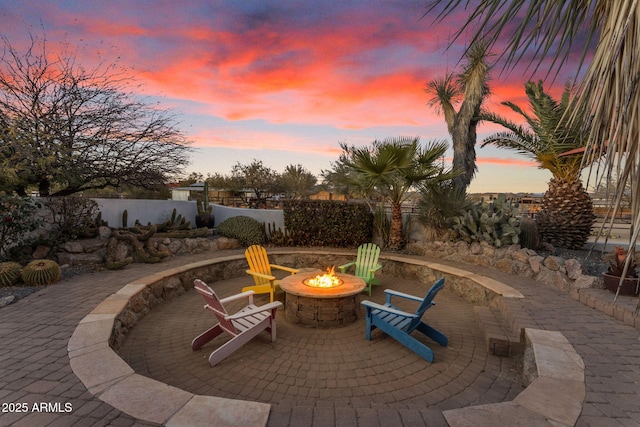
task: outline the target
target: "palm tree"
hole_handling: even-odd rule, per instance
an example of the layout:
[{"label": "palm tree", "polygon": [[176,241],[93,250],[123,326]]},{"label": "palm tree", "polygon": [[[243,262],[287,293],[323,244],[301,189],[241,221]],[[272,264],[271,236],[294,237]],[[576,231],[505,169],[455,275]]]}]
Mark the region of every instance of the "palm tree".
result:
[{"label": "palm tree", "polygon": [[428,143],[423,149],[419,142],[419,138],[405,138],[401,137],[388,139],[381,141],[374,141],[372,145],[367,147],[354,147],[341,144],[343,151],[340,162],[344,164],[352,172],[350,179],[356,184],[367,194],[378,194],[391,205],[392,209],[389,245],[390,249],[401,249],[403,245],[403,238],[402,205],[408,195],[409,190],[421,183],[431,179],[439,181],[451,179],[455,176],[452,172],[446,171],[438,160],[444,155],[447,149],[447,143],[443,141],[436,141]]},{"label": "palm tree", "polygon": [[289,198],[300,199],[309,196],[312,192],[317,182],[317,178],[300,164],[296,165],[291,164],[291,165],[286,166],[285,171],[279,176],[279,184],[281,189]]},{"label": "palm tree", "polygon": [[528,127],[523,127],[495,114],[486,113],[481,116],[483,120],[490,121],[506,127],[509,131],[495,134],[488,137],[482,143],[482,147],[491,144],[501,148],[511,149],[534,159],[539,163],[539,167],[550,171],[553,177],[549,183],[549,188],[542,199],[542,209],[536,216],[536,221],[543,239],[555,246],[571,249],[581,249],[589,237],[595,218],[591,197],[584,189],[580,177],[580,173],[584,166],[582,150],[571,155],[565,153],[584,147],[586,140],[586,132],[579,125],[567,123],[567,110],[570,104],[571,86],[566,87],[559,103],[544,91],[542,81],[537,83],[529,82],[525,85],[525,91],[530,103],[533,115],[528,114],[515,104],[508,102],[502,102],[526,120]]},{"label": "palm tree", "polygon": [[[528,55],[540,64],[545,57],[551,56],[556,70],[565,63],[575,43],[579,42],[584,46],[583,59],[592,38],[596,38],[597,43],[591,62],[579,86],[578,95],[573,102],[579,107],[570,110],[589,110],[589,116],[570,116],[575,121],[582,119],[590,122],[591,128],[587,141],[586,158],[604,156],[605,176],[615,170],[619,175],[617,192],[621,194],[628,181],[636,188],[640,187],[640,53],[638,34],[640,30],[640,3],[636,0],[536,0],[522,1],[486,0],[477,3],[465,25],[459,30],[458,35],[466,34],[468,28],[473,27],[474,37],[494,42],[504,33],[508,34],[507,47],[504,54],[507,66],[512,66]],[[457,0],[432,0],[427,13],[440,10],[437,20],[442,19],[464,4],[466,8],[470,3]],[[629,241],[630,248],[635,247],[640,231],[640,192],[634,191],[632,202],[633,232]],[[615,202],[614,213],[622,202],[619,197]]]},{"label": "palm tree", "polygon": [[[488,44],[478,41],[470,46],[466,54],[466,63],[461,74],[448,73],[444,78],[436,78],[428,83],[425,91],[433,96],[429,101],[429,105],[438,109],[443,113],[447,124],[448,131],[451,136],[454,153],[453,162],[453,169],[461,173],[454,180],[454,185],[463,190],[467,188],[474,176],[477,169],[475,147],[477,134],[478,116],[483,101],[490,92],[487,83],[489,76],[490,67],[487,63],[488,49]],[[458,112],[454,106],[462,98]]]}]

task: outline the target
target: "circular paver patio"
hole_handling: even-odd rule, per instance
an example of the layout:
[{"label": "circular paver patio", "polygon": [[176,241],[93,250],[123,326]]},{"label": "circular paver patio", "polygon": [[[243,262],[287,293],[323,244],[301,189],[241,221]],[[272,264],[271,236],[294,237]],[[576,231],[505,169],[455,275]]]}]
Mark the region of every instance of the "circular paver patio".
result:
[{"label": "circular paver patio", "polygon": [[[214,316],[202,309],[204,302],[198,294],[192,291],[152,310],[131,332],[119,353],[136,372],[196,394],[263,402],[272,404],[269,425],[294,425],[298,412],[306,410],[317,415],[312,418],[331,424],[351,424],[350,420],[341,419],[341,408],[357,409],[359,423],[363,426],[369,411],[377,413],[385,408],[392,409],[394,414],[402,410],[420,417],[419,424],[446,425],[441,410],[511,400],[522,391],[514,360],[489,355],[473,314],[473,305],[444,289],[436,297],[436,306],[426,312],[424,319],[449,337],[449,346],[442,347],[417,333],[413,336],[427,343],[435,354],[435,362],[431,365],[380,331],[374,331],[371,342],[364,339],[364,309],[355,323],[337,329],[313,329],[289,323],[281,311],[278,316],[276,343],[271,343],[267,333],[262,334],[213,368],[209,367],[207,360],[209,353],[227,338],[218,338],[197,352],[191,351],[190,343],[193,338],[216,322]],[[385,287],[418,295],[426,294],[427,286],[417,281],[382,276],[382,286],[375,288],[371,298],[363,294],[359,298],[383,303]],[[246,277],[209,283],[222,298],[237,293],[248,282]],[[268,295],[256,295],[255,300],[258,305],[268,302]],[[406,310],[413,311],[415,307],[405,304]]]}]

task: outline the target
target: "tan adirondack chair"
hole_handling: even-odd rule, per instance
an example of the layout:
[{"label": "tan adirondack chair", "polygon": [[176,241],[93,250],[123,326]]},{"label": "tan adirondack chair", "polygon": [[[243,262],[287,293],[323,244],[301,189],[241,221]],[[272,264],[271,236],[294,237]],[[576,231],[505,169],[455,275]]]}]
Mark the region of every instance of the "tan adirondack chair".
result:
[{"label": "tan adirondack chair", "polygon": [[275,293],[279,288],[279,281],[276,277],[272,275],[272,269],[279,269],[295,275],[300,269],[296,269],[269,263],[268,255],[264,247],[257,245],[252,245],[246,249],[245,254],[249,267],[245,272],[253,277],[255,285],[242,288],[242,292],[252,290],[257,294],[270,293],[270,302],[274,302]]},{"label": "tan adirondack chair", "polygon": [[354,275],[364,280],[367,285],[364,290],[371,296],[372,286],[380,284],[379,279],[375,278],[375,272],[382,268],[382,265],[378,264],[378,260],[380,252],[380,248],[373,243],[367,243],[360,246],[358,249],[356,261],[348,263],[338,267],[341,273],[345,273],[347,269],[353,266],[355,270]]},{"label": "tan adirondack chair", "polygon": [[[250,291],[228,297],[220,300],[215,292],[206,284],[197,278],[194,282],[194,289],[202,295],[206,302],[204,308],[212,311],[217,319],[218,323],[195,338],[191,345],[194,351],[199,349],[219,335],[226,333],[230,335],[231,339],[212,352],[209,357],[209,364],[213,367],[260,333],[265,330],[271,333],[271,343],[276,341],[276,310],[283,305],[278,301],[261,306],[254,306],[253,301],[254,292]],[[229,314],[224,305],[228,303],[243,298],[248,298],[248,305],[234,314]]]}]

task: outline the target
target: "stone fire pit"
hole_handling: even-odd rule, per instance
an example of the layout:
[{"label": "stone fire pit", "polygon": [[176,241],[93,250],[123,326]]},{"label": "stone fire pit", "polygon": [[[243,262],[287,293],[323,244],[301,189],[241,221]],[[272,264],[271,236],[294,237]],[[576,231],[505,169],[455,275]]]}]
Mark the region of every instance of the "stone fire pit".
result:
[{"label": "stone fire pit", "polygon": [[321,270],[315,270],[311,272],[303,272],[283,278],[280,283],[280,288],[286,293],[285,310],[285,316],[288,321],[306,326],[317,327],[337,327],[352,323],[357,319],[358,305],[357,296],[365,287],[365,282],[361,279],[352,275],[336,273],[335,275],[342,281],[341,285],[329,288],[320,288],[309,286],[303,282],[308,279],[318,274]]}]

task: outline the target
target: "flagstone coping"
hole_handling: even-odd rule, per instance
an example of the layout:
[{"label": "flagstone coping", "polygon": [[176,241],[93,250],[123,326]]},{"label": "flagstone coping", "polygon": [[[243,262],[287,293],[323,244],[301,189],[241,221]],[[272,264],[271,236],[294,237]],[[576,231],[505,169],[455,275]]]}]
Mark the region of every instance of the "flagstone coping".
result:
[{"label": "flagstone coping", "polygon": [[[115,320],[126,307],[129,301],[149,286],[193,269],[233,261],[244,260],[244,255],[232,255],[193,263],[173,268],[134,280],[104,300],[80,322],[68,343],[68,352],[72,370],[92,394],[116,408],[138,419],[170,426],[196,426],[205,425],[228,426],[265,426],[269,415],[270,405],[263,403],[196,395],[135,373],[127,363],[119,357],[109,344]],[[580,381],[558,378],[554,362],[546,363],[540,360],[539,365],[542,373],[513,403],[509,402],[502,410],[536,414],[540,408],[552,406],[543,397],[551,395],[547,392],[542,393],[543,387],[548,387],[545,381],[557,380],[561,385],[571,381],[573,394],[582,390],[582,399],[572,399],[573,409],[580,407],[584,396],[584,380],[580,389]],[[426,267],[447,274],[469,279],[483,287],[489,292],[507,298],[525,298],[520,292],[496,280],[458,268],[432,262],[392,255],[381,255],[380,259]],[[579,363],[577,358],[567,355],[571,352],[562,344],[566,357],[556,357],[555,348],[561,340],[557,335],[544,340],[539,333],[529,332],[528,336],[537,351],[536,355],[540,357],[550,356],[564,367],[571,363]],[[467,411],[484,411],[488,417],[495,412],[482,407],[473,407],[445,412],[448,421],[454,426],[460,420],[464,421]],[[345,255],[354,256],[352,252],[280,250],[273,254]],[[572,418],[575,411],[566,412],[565,418],[548,408],[559,420]],[[572,375],[578,377],[579,369],[575,371]]]}]

